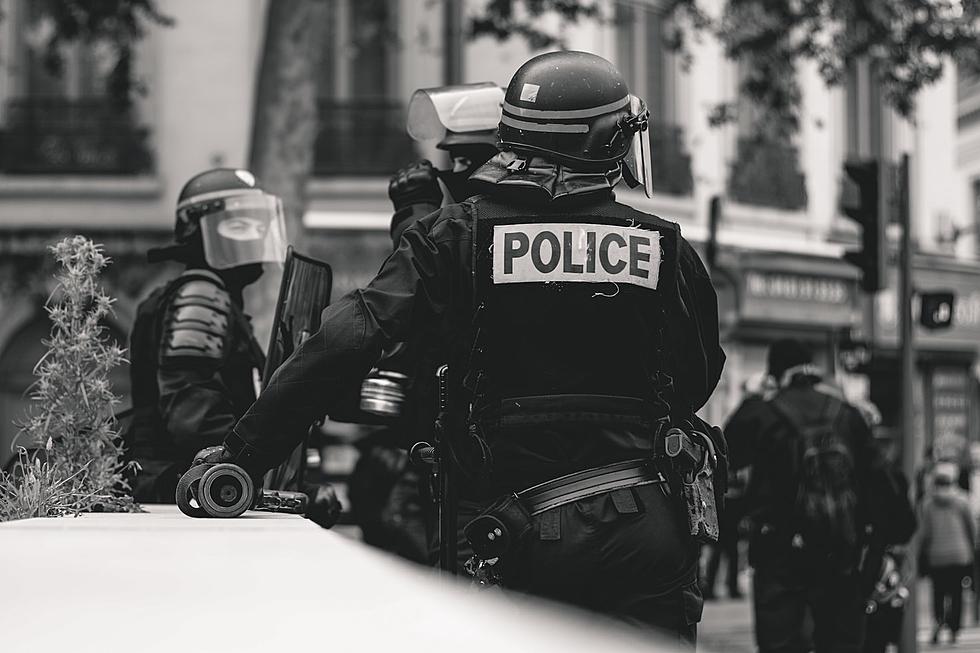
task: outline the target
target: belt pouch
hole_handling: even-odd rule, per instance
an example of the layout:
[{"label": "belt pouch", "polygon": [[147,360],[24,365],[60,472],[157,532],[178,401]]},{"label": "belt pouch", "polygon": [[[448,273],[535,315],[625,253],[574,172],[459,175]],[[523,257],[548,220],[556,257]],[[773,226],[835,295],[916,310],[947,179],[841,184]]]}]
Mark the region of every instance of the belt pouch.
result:
[{"label": "belt pouch", "polygon": [[515,495],[508,495],[491,504],[488,508],[464,527],[464,534],[477,556],[484,560],[498,558],[506,554],[518,542],[532,530],[533,524],[530,515]]}]

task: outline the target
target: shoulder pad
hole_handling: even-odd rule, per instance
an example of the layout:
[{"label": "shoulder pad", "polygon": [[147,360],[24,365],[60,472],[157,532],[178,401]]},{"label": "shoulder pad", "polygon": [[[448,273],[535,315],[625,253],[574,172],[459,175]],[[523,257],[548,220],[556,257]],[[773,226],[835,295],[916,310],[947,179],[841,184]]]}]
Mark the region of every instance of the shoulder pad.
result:
[{"label": "shoulder pad", "polygon": [[225,342],[229,329],[229,319],[231,308],[231,299],[226,290],[215,281],[198,277],[185,282],[178,287],[167,306],[162,333],[161,358],[182,357],[193,357],[220,359],[224,356]]}]

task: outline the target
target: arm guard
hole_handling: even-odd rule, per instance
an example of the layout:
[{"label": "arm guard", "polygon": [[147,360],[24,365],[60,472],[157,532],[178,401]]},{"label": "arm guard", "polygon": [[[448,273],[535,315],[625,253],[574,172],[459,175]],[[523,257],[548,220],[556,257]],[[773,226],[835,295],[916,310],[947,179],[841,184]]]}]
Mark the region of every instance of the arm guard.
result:
[{"label": "arm guard", "polygon": [[201,274],[181,284],[166,305],[159,353],[158,382],[159,409],[169,434],[180,451],[190,454],[205,446],[218,444],[234,424],[236,417],[229,391],[219,374],[230,347],[231,323],[231,299],[218,280]]},{"label": "arm guard", "polygon": [[198,278],[185,283],[179,287],[169,305],[164,319],[163,338],[160,355],[162,364],[170,359],[181,357],[202,358],[221,360],[225,352],[225,342],[229,329],[230,298],[226,290],[210,279]]}]

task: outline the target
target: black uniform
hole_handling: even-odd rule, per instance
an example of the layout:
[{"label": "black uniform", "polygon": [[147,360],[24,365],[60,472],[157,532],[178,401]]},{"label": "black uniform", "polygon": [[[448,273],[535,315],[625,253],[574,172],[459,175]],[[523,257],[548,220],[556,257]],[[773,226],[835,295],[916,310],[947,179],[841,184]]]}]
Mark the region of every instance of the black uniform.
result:
[{"label": "black uniform", "polygon": [[254,371],[262,369],[264,358],[239,300],[233,300],[219,276],[205,269],[189,269],[167,284],[157,289],[139,306],[130,341],[132,392],[134,407],[133,423],[127,438],[130,454],[142,467],[135,480],[134,493],[138,501],[172,503],[179,476],[188,468],[195,453],[203,447],[217,445],[255,399]]},{"label": "black uniform", "polygon": [[[763,652],[801,653],[812,648],[804,626],[808,611],[814,624],[812,643],[817,651],[859,651],[863,642],[865,594],[857,568],[858,550],[854,550],[853,565],[825,564],[819,552],[810,551],[797,537],[799,474],[793,443],[800,437],[795,427],[767,401],[754,397],[746,400],[725,427],[733,469],[751,466],[752,472],[745,500],[747,512],[753,524],[749,552],[750,563],[754,568],[755,631],[759,650]],[[817,376],[802,374],[797,376],[775,396],[786,413],[803,425],[815,424],[826,418],[827,402],[841,402],[837,390],[820,382]],[[845,402],[841,404],[834,429],[853,452],[854,478],[866,482],[873,477],[875,458],[871,432],[860,412]],[[867,497],[861,496],[861,505],[867,510]]]},{"label": "black uniform", "polygon": [[[460,487],[462,524],[495,497],[571,472],[651,455],[655,425],[665,409],[651,400],[655,360],[674,379],[674,413],[686,415],[700,408],[715,387],[725,358],[718,342],[717,299],[703,265],[676,225],[616,203],[610,190],[617,180],[605,174],[566,175],[558,167],[536,158],[526,174],[503,174],[493,165],[484,180],[501,179],[485,194],[427,216],[405,231],[399,246],[367,288],[353,292],[325,310],[321,328],[277,372],[264,392],[225,440],[226,447],[239,462],[261,469],[281,460],[314,419],[361,380],[385,344],[409,339],[413,333],[432,333],[431,347],[441,348],[457,370],[475,413],[459,451],[465,467],[487,451],[493,461],[482,471],[475,465]],[[692,643],[702,604],[696,580],[698,546],[687,533],[682,509],[661,483],[599,494],[535,516],[535,533],[504,567],[504,583],[509,586],[668,629]],[[663,259],[658,290],[611,284],[515,284],[500,292],[489,283],[485,227],[518,222],[636,226],[659,232]]]}]

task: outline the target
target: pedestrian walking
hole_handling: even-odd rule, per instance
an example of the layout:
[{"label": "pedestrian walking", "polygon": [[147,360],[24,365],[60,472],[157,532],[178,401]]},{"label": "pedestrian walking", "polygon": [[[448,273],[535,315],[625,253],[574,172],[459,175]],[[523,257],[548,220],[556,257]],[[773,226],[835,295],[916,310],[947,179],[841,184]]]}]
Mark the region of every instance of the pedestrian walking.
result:
[{"label": "pedestrian walking", "polygon": [[[234,461],[257,475],[278,462],[300,439],[312,420],[355,391],[385,346],[424,334],[448,364],[447,461],[460,471],[460,521],[466,541],[501,546],[496,573],[504,586],[659,628],[675,640],[693,647],[702,605],[697,579],[699,538],[717,537],[716,506],[727,474],[724,437],[695,416],[717,385],[725,357],[719,344],[716,294],[701,260],[675,224],[614,201],[613,188],[622,180],[649,188],[649,113],[610,62],[589,53],[568,51],[540,55],[523,64],[506,90],[498,131],[502,151],[469,178],[480,184],[481,194],[444,207],[409,226],[373,281],[326,308],[320,327],[277,372],[257,400],[206,462]],[[480,537],[472,534],[487,522],[495,525]],[[479,569],[493,561],[480,557]]]},{"label": "pedestrian walking", "polygon": [[865,617],[865,597],[858,568],[862,546],[864,494],[861,479],[870,478],[874,451],[871,430],[859,411],[844,400],[837,389],[825,382],[812,363],[812,354],[804,344],[791,339],[773,342],[768,354],[768,371],[780,388],[772,398],[749,397],[726,425],[733,468],[752,467],[752,474],[746,494],[746,510],[752,521],[749,556],[754,571],[753,598],[756,637],[760,653],[802,653],[811,649],[807,620],[812,620],[812,647],[817,651],[858,651],[862,645]]},{"label": "pedestrian walking", "polygon": [[970,585],[972,578],[976,535],[967,497],[958,485],[959,471],[956,465],[951,463],[939,463],[934,470],[931,491],[921,507],[920,525],[920,566],[932,583],[934,625],[932,639],[933,644],[939,643],[942,628],[948,629],[950,643],[955,643],[961,627],[963,607],[963,590]]}]

